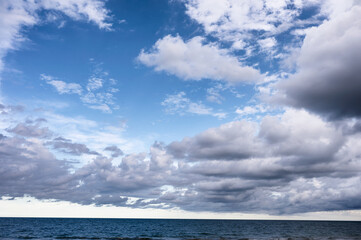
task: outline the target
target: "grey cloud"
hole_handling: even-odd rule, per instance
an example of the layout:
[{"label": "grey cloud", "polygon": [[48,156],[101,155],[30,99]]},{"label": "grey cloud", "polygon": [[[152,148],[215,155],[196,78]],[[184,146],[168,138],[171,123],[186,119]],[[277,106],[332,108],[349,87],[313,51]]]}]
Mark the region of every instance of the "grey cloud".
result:
[{"label": "grey cloud", "polygon": [[[47,146],[38,141],[14,137],[5,137],[0,139],[0,196],[21,197],[26,195],[41,199],[48,199],[63,200],[83,204],[94,204],[99,205],[110,204],[118,206],[127,206],[134,207],[144,205],[141,200],[131,204],[127,202],[129,196],[138,197],[150,196],[153,190],[163,185],[162,178],[163,173],[152,173],[149,169],[149,162],[145,161],[145,154],[133,155],[126,156],[122,165],[116,166],[112,164],[112,160],[101,156],[98,156],[88,164],[74,171],[70,163],[65,160],[56,159],[54,155],[47,148]],[[127,169],[122,168],[126,165]]]},{"label": "grey cloud", "polygon": [[95,151],[91,151],[85,144],[76,143],[72,143],[71,140],[62,138],[63,137],[60,137],[56,138],[52,141],[47,142],[47,144],[52,146],[53,148],[61,151],[65,153],[74,155],[79,156],[83,154],[98,155],[100,154]]},{"label": "grey cloud", "polygon": [[124,155],[123,151],[116,146],[114,145],[110,146],[109,146],[104,149],[106,151],[108,151],[112,153],[111,156],[114,158]]},{"label": "grey cloud", "polygon": [[20,105],[6,105],[0,104],[0,113],[4,115],[11,113],[19,113],[24,111],[25,109],[25,107]]},{"label": "grey cloud", "polygon": [[[323,121],[320,117],[303,111],[289,110],[282,115],[265,117],[261,122],[235,121],[205,131],[197,135],[168,145],[156,141],[151,147],[148,154],[144,152],[124,155],[117,164],[110,158],[99,155],[94,157],[81,167],[74,168],[69,161],[57,159],[49,150],[57,141],[68,152],[76,145],[69,139],[58,137],[46,145],[46,139],[19,138],[13,135],[0,137],[0,196],[17,197],[28,195],[41,199],[63,200],[83,204],[124,206],[136,208],[179,208],[191,211],[238,212],[281,214],[316,211],[360,209],[359,201],[361,194],[359,187],[361,167],[361,132],[344,131],[346,120],[337,124]],[[106,151],[115,151],[120,148],[110,145]],[[356,123],[347,125],[351,130]],[[82,155],[85,160],[90,156]],[[75,153],[83,151],[78,149]]]},{"label": "grey cloud", "polygon": [[72,188],[71,177],[68,172],[68,167],[65,161],[56,160],[54,156],[43,147],[43,145],[36,142],[29,141],[23,138],[10,137],[0,139],[0,161],[1,165],[0,170],[0,195],[7,196],[20,197],[26,194],[42,199],[43,198],[51,199],[58,198],[63,194],[68,192]]},{"label": "grey cloud", "polygon": [[171,165],[173,161],[173,156],[167,153],[165,145],[159,142],[156,142],[151,146],[150,151],[150,158],[151,156],[150,163],[150,168],[153,169],[157,170],[161,169],[170,168]]},{"label": "grey cloud", "polygon": [[361,64],[361,21],[359,17],[361,13],[361,6],[353,6],[353,8],[339,16],[323,23],[323,24],[308,31],[303,43],[298,60],[298,71],[289,79],[278,84],[278,87],[284,95],[282,99],[275,95],[274,100],[299,108],[304,108],[332,119],[336,119],[361,116]]},{"label": "grey cloud", "polygon": [[40,123],[38,122],[34,125],[32,125],[28,123],[18,123],[15,127],[6,129],[8,131],[7,132],[16,134],[21,136],[28,137],[46,138],[51,137],[53,133],[50,131],[48,127],[40,127]]},{"label": "grey cloud", "polygon": [[191,160],[202,159],[226,159],[233,160],[244,159],[258,154],[262,154],[260,150],[261,144],[256,138],[244,136],[252,136],[256,126],[252,123],[244,121],[238,122],[231,122],[221,126],[221,127],[207,130],[192,138],[185,138],[179,142],[172,142],[168,147],[168,151],[178,158],[186,158]]},{"label": "grey cloud", "polygon": [[13,105],[15,106],[11,105],[7,107],[13,112],[23,112],[25,109],[25,107],[20,105]]}]

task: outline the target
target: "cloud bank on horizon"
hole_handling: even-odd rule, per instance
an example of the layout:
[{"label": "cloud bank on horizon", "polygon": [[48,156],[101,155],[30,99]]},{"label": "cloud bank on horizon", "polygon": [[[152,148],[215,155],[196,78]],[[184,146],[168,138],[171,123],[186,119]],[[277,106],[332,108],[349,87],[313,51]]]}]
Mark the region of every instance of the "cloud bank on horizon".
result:
[{"label": "cloud bank on horizon", "polygon": [[18,0],[0,2],[0,68],[1,74],[0,121],[0,196],[4,201],[29,196],[42,200],[59,200],[88,205],[105,206],[109,205],[136,208],[180,209],[190,211],[261,213],[280,215],[322,211],[361,210],[361,154],[361,0],[259,0],[255,1],[215,0],[196,0],[172,1],[143,6],[138,0],[127,4],[114,1],[59,1],[55,0],[27,1]]}]

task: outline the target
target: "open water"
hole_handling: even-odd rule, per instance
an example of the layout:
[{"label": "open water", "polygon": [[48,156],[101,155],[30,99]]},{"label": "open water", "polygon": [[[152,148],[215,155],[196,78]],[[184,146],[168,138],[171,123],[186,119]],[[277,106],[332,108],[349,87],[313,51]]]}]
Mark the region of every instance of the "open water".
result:
[{"label": "open water", "polygon": [[288,221],[254,220],[180,220],[158,219],[95,219],[51,218],[0,218],[0,239],[113,239],[136,240],[165,239],[165,240],[188,239],[217,239],[221,240],[232,239],[327,239],[361,239],[361,222],[329,221]]}]

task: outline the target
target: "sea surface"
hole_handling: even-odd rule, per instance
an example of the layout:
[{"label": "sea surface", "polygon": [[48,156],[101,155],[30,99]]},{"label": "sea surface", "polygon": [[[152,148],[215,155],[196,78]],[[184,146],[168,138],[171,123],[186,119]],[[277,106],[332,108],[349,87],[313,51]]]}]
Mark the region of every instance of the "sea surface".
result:
[{"label": "sea surface", "polygon": [[185,239],[220,239],[218,240],[235,239],[361,239],[361,222],[331,221],[284,221],[262,220],[180,220],[158,219],[101,219],[45,218],[0,218],[0,239],[110,239],[139,240],[162,239],[168,240]]}]

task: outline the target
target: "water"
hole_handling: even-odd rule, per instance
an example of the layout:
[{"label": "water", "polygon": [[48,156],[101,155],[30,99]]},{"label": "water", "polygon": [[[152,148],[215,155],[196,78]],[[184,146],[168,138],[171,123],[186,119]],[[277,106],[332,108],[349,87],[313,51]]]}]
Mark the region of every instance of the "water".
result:
[{"label": "water", "polygon": [[320,239],[361,239],[361,222],[312,221],[277,221],[245,220],[187,220],[145,219],[77,219],[45,218],[0,218],[0,239],[122,239],[126,240],[135,239],[141,240],[160,239],[170,240],[181,239],[217,239],[221,240],[228,239]]}]

